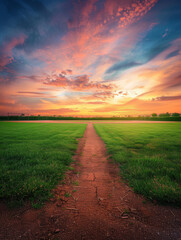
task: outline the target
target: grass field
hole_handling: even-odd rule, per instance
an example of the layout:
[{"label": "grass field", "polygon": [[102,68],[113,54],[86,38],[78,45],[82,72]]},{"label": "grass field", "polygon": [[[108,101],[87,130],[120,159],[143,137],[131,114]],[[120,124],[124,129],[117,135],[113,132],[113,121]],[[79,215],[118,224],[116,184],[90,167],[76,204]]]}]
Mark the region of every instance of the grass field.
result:
[{"label": "grass field", "polygon": [[95,128],[97,132],[105,142],[107,147],[108,153],[111,154],[113,159],[120,164],[121,174],[125,180],[127,180],[129,184],[133,188],[135,192],[142,194],[150,200],[156,200],[161,203],[172,204],[176,206],[181,206],[181,123],[166,123],[162,124],[158,123],[146,123],[144,124],[95,124]]},{"label": "grass field", "polygon": [[34,207],[39,207],[50,195],[51,189],[55,187],[59,180],[61,180],[65,171],[68,167],[72,160],[72,156],[77,148],[77,138],[82,137],[86,127],[86,124],[77,124],[31,123],[9,123],[1,122],[0,125],[0,183],[0,198],[12,205],[22,204],[26,200],[30,200]]}]

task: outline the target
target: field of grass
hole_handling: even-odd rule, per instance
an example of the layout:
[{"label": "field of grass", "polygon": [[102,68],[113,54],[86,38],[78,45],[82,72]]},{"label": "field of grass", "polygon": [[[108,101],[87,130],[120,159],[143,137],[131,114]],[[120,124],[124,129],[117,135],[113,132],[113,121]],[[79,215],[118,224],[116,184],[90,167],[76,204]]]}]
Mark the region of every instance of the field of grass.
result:
[{"label": "field of grass", "polygon": [[77,138],[82,137],[86,127],[86,124],[78,124],[34,123],[20,123],[0,122],[0,198],[12,205],[22,204],[25,200],[29,200],[35,208],[43,205],[41,204],[51,196],[50,192],[63,177],[64,172],[68,167],[72,160],[72,156],[77,148]]},{"label": "field of grass", "polygon": [[155,200],[160,203],[171,204],[181,207],[181,123],[143,123],[141,124],[95,124],[95,128],[98,133],[106,144],[108,153],[111,154],[113,159],[120,164],[121,174],[123,177],[134,190],[136,192],[143,195],[151,200]]}]

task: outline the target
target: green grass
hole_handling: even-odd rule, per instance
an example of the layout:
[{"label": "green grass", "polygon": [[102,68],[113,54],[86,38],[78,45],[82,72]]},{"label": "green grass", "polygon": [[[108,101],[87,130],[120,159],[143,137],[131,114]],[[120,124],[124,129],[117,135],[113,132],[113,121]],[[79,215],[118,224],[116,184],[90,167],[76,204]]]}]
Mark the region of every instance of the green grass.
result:
[{"label": "green grass", "polygon": [[79,182],[77,181],[76,181],[72,183],[76,186],[79,186]]},{"label": "green grass", "polygon": [[63,195],[67,198],[68,198],[72,195],[68,192],[67,192]]},{"label": "green grass", "polygon": [[12,123],[0,122],[0,180],[0,198],[2,199],[10,205],[23,204],[25,200],[29,200],[35,208],[41,206],[51,195],[51,191],[63,177],[64,173],[67,169],[72,160],[72,156],[77,148],[77,138],[82,137],[86,127],[86,124],[67,124],[45,123]]},{"label": "green grass", "polygon": [[135,124],[95,124],[95,128],[97,132],[105,142],[107,147],[108,153],[111,154],[113,159],[120,164],[121,174],[128,182],[131,187],[133,187],[134,191],[145,196],[146,197],[151,200],[155,200],[160,203],[171,204],[181,207],[181,123],[149,123]]}]

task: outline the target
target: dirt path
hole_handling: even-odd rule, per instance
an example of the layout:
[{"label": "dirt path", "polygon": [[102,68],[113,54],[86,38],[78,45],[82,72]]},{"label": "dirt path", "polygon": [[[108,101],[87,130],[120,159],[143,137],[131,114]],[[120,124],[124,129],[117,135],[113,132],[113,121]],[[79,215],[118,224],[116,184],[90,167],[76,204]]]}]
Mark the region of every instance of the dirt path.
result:
[{"label": "dirt path", "polygon": [[0,220],[1,228],[0,239],[27,239],[39,239],[84,240],[103,240],[108,239],[121,240],[148,239],[177,240],[181,239],[181,209],[177,209],[172,207],[159,206],[145,201],[143,197],[137,195],[120,179],[118,166],[109,162],[104,143],[96,133],[91,122],[89,123],[83,138],[80,140],[74,164],[72,164],[73,170],[68,172],[64,185],[59,185],[54,191],[55,197],[41,209],[37,210],[25,208],[20,210],[8,211],[2,204],[0,209],[1,213]]}]

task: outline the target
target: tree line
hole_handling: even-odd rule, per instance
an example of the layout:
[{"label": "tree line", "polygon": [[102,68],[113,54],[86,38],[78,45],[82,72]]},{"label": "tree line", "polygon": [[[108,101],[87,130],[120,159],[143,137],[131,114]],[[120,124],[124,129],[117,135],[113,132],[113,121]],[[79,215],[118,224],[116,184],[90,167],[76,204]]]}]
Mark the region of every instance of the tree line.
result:
[{"label": "tree line", "polygon": [[153,113],[149,116],[139,116],[135,117],[128,115],[130,116],[121,117],[117,116],[111,117],[73,117],[59,116],[53,115],[53,116],[29,115],[22,114],[18,115],[14,115],[0,116],[0,121],[22,120],[146,120],[169,121],[181,121],[181,114],[179,113],[170,113],[166,112],[168,113],[160,113],[162,114]]}]

